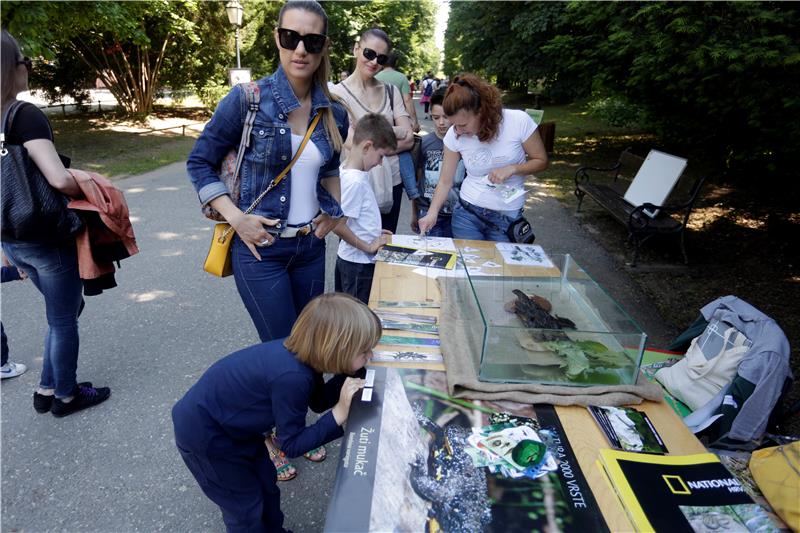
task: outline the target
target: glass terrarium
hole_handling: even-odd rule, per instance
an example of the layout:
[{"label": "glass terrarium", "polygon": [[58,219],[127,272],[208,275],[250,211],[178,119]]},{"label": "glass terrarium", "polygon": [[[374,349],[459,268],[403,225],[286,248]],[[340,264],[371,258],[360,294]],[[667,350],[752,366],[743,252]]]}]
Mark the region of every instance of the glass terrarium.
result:
[{"label": "glass terrarium", "polygon": [[631,317],[568,255],[550,257],[558,268],[529,270],[541,274],[527,275],[467,275],[458,290],[449,295],[459,299],[460,317],[464,339],[472,352],[478,357],[479,379],[483,381],[585,386],[632,384],[636,382],[646,342],[646,335]]}]

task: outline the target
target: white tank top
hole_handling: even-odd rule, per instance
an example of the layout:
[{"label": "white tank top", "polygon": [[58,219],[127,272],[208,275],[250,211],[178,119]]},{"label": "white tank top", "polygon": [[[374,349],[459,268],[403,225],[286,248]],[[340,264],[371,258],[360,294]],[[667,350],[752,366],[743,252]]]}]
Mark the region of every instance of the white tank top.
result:
[{"label": "white tank top", "polygon": [[[300,157],[291,170],[290,196],[291,200],[287,223],[291,225],[299,225],[311,221],[317,214],[320,208],[317,196],[317,186],[319,171],[323,163],[323,156],[313,141],[309,140]],[[292,134],[291,136],[293,157],[303,140],[303,136]]]}]

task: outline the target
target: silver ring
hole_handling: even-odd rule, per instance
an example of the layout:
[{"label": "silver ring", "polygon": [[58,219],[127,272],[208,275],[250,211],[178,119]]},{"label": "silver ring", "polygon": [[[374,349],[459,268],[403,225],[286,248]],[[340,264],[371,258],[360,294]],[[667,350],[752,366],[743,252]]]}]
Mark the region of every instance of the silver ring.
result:
[{"label": "silver ring", "polygon": [[258,246],[263,247],[267,247],[272,245],[273,243],[273,241],[271,241],[267,238],[266,238],[258,244]]}]

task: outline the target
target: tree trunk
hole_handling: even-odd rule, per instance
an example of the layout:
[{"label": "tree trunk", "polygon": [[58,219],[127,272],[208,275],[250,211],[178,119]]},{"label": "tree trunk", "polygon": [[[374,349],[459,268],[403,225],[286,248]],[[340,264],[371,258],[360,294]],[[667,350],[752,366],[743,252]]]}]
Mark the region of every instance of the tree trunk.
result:
[{"label": "tree trunk", "polygon": [[173,34],[168,34],[161,44],[156,57],[151,59],[150,49],[137,46],[132,47],[127,51],[118,43],[100,50],[98,55],[93,47],[78,39],[72,43],[76,53],[89,67],[93,69],[128,115],[144,120],[151,112],[156,92],[159,75],[167,46]]}]

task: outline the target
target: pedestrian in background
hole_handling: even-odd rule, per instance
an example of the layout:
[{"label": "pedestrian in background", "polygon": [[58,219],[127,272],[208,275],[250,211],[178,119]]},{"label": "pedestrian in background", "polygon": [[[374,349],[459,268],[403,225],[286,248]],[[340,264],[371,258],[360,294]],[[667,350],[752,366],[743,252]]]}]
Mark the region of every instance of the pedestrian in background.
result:
[{"label": "pedestrian in background", "polygon": [[417,117],[413,100],[413,92],[410,86],[408,77],[397,69],[398,57],[396,53],[392,52],[389,57],[384,69],[375,76],[378,80],[384,83],[393,85],[399,90],[413,126],[413,131],[416,133],[420,131],[420,126]]},{"label": "pedestrian in background", "polygon": [[[5,255],[13,265],[25,272],[44,298],[48,326],[44,344],[42,370],[38,386],[33,395],[33,407],[39,413],[51,412],[55,417],[62,417],[96,405],[108,399],[111,392],[108,387],[93,387],[90,382],[77,383],[77,366],[79,350],[78,318],[84,306],[82,281],[79,274],[77,251],[74,233],[79,226],[69,235],[61,235],[56,228],[44,229],[35,239],[24,241],[13,240],[5,232],[10,229],[4,226],[2,247]],[[31,58],[24,57],[15,39],[5,29],[2,33],[2,50],[0,62],[0,83],[2,94],[2,117],[6,145],[21,145],[51,187],[67,196],[82,197],[80,187],[64,165],[70,161],[60,157],[55,148],[52,128],[48,119],[35,105],[17,101],[17,95],[28,89],[28,77],[32,67]],[[21,178],[13,180],[4,175],[3,187],[13,187]],[[12,112],[14,117],[10,125],[5,124]],[[12,193],[8,195],[13,201],[16,196]]]},{"label": "pedestrian in background", "polygon": [[[8,340],[2,322],[0,322],[0,334],[1,352],[2,356],[0,362],[0,379],[6,379],[16,377],[21,375],[27,371],[27,366],[21,363],[13,362],[9,360],[10,353],[9,352]],[[4,283],[12,281],[27,279],[27,275],[22,271],[8,262],[4,255],[2,258],[3,263],[0,276],[0,282]]]}]

